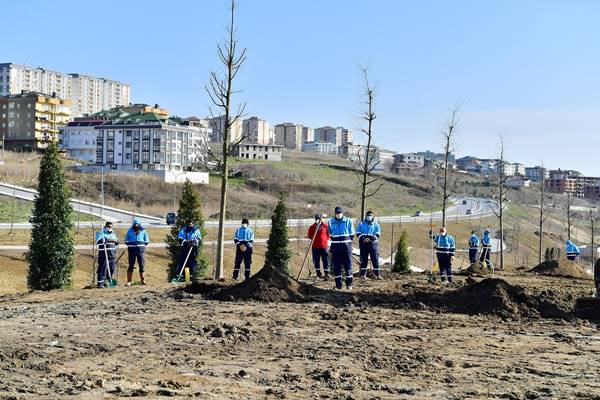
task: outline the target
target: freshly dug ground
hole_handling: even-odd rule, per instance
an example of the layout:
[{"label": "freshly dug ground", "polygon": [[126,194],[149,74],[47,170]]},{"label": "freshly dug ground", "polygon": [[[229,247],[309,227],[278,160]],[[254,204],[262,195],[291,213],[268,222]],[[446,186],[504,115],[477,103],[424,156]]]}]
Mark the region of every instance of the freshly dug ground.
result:
[{"label": "freshly dug ground", "polygon": [[545,261],[530,270],[530,272],[534,272],[538,274],[581,279],[592,279],[592,277],[585,272],[579,265],[574,262],[566,260],[557,261],[553,260],[551,261]]},{"label": "freshly dug ground", "polygon": [[[206,282],[193,285],[199,294],[184,291],[167,284],[98,290],[72,290],[0,296],[0,399],[74,398],[83,399],[168,396],[178,398],[241,399],[600,399],[599,359],[600,337],[597,326],[585,320],[544,318],[543,299],[562,309],[574,299],[589,295],[593,286],[589,281],[533,274],[501,272],[499,277],[469,284],[460,276],[454,286],[427,283],[426,275],[408,274],[381,281],[356,281],[354,291],[332,292],[333,282],[318,281],[309,292],[310,284],[284,280],[272,270],[259,273],[262,278],[243,283]],[[259,301],[240,288],[245,287],[260,292]],[[228,301],[207,300],[210,295],[221,296]]]}]

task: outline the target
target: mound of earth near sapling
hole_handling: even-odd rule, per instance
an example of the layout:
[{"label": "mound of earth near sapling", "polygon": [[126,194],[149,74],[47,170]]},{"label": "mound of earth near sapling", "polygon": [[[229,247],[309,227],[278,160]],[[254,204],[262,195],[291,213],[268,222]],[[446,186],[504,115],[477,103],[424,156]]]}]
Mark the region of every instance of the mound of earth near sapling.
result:
[{"label": "mound of earth near sapling", "polygon": [[265,302],[303,302],[308,300],[307,298],[311,292],[311,288],[307,285],[298,281],[270,265],[265,265],[260,271],[246,280],[234,285],[213,284],[200,282],[195,282],[184,289],[188,293],[202,294],[207,299],[227,301],[246,300],[251,300]]},{"label": "mound of earth near sapling", "polygon": [[537,318],[541,317],[556,318],[569,318],[571,309],[565,307],[563,303],[557,299],[553,293],[544,293],[544,295],[536,296],[526,293],[522,287],[512,285],[502,279],[488,278],[479,282],[461,287],[452,291],[431,293],[418,293],[419,300],[433,307],[471,315],[495,315],[505,319],[514,320],[525,318]]},{"label": "mound of earth near sapling", "polygon": [[553,260],[549,261],[545,261],[528,271],[544,275],[572,278],[581,279],[591,279],[591,276],[586,273],[577,263],[566,260],[556,261],[558,260]]}]

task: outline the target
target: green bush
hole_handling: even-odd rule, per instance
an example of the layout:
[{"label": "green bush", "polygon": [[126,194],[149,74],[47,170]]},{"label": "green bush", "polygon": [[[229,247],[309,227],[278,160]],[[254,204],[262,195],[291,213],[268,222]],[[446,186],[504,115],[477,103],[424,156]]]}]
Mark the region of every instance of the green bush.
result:
[{"label": "green bush", "polygon": [[393,265],[392,270],[394,272],[410,272],[410,258],[408,246],[408,242],[407,235],[406,231],[403,231],[398,242]]},{"label": "green bush", "polygon": [[288,214],[286,206],[282,198],[278,202],[273,215],[271,218],[272,224],[267,244],[267,251],[265,255],[265,265],[271,265],[283,272],[289,275],[290,272],[288,264],[292,254],[289,248],[287,219],[288,221]]}]

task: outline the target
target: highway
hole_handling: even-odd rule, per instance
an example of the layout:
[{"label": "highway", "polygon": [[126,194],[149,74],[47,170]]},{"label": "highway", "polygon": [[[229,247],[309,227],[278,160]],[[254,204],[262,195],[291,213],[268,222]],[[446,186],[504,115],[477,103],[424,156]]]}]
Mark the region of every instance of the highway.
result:
[{"label": "highway", "polygon": [[[129,227],[133,218],[133,213],[128,210],[123,210],[105,206],[99,204],[75,199],[70,200],[74,210],[98,217],[99,221],[80,221],[80,227],[98,226],[107,220],[113,221],[116,227]],[[486,198],[466,197],[459,197],[452,199],[453,205],[447,209],[447,221],[476,219],[493,216],[493,210],[498,208],[497,202]],[[441,221],[442,217],[441,210],[431,213],[423,213],[419,216],[383,216],[375,218],[381,223],[420,223]],[[37,191],[5,183],[0,183],[0,195],[15,197],[22,200],[33,201]],[[164,218],[141,214],[135,214],[135,217],[139,218],[144,226],[159,228],[167,228]],[[293,227],[310,225],[314,221],[313,217],[304,219],[289,219],[289,226]],[[270,227],[271,219],[251,220],[251,225],[257,227]],[[31,229],[31,224],[23,222],[13,224],[13,229]],[[225,221],[225,227],[234,228],[239,226],[240,220]],[[204,223],[207,228],[216,228],[219,222],[215,220],[209,220]],[[0,223],[0,229],[10,229],[10,223]],[[471,214],[467,214],[467,210],[471,210]]]}]

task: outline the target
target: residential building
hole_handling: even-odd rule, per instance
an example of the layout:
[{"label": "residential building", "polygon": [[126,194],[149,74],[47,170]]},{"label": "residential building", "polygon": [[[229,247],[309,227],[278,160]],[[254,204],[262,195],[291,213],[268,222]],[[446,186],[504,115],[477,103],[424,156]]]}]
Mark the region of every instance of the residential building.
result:
[{"label": "residential building", "polygon": [[243,143],[256,144],[272,144],[272,131],[268,122],[264,120],[260,119],[256,117],[252,117],[247,119],[243,120],[242,125],[242,133],[244,137]]},{"label": "residential building", "polygon": [[287,122],[289,123],[276,124],[274,128],[275,144],[280,145],[287,149],[301,151],[302,147],[303,139],[303,126]]},{"label": "residential building", "polygon": [[302,149],[303,152],[315,153],[319,154],[332,155],[338,155],[338,147],[335,143],[325,142],[308,142],[303,144]]},{"label": "residential building", "polygon": [[[366,151],[366,146],[361,145],[357,144],[348,143],[346,144],[342,144],[338,149],[338,155],[343,158],[347,159],[351,161],[359,161],[359,156],[364,158],[364,155]],[[371,152],[372,154],[374,149],[373,147]]]},{"label": "residential building", "polygon": [[337,148],[343,144],[343,132],[344,128],[340,127],[335,128],[330,126],[326,126],[324,127],[319,127],[314,130],[314,138],[315,142],[324,142],[333,143]]},{"label": "residential building", "polygon": [[314,130],[313,128],[307,127],[303,127],[302,130],[302,143],[311,142],[313,142],[315,137]]},{"label": "residential building", "polygon": [[49,141],[58,141],[59,127],[67,124],[70,117],[70,100],[61,99],[54,95],[50,96],[36,92],[23,91],[19,94],[12,94],[5,97],[0,104],[1,109],[0,136],[6,138],[5,145],[7,149],[22,151],[38,150],[46,147]]},{"label": "residential building", "polygon": [[549,178],[549,170],[545,168],[538,166],[534,166],[536,167],[526,167],[525,170],[525,176],[531,180],[533,182],[538,182],[542,180],[542,175],[544,180],[545,179]]},{"label": "residential building", "polygon": [[479,162],[479,172],[486,175],[493,174],[497,173],[498,169],[498,164],[499,164],[498,160],[492,159],[480,159]]},{"label": "residential building", "polygon": [[66,153],[67,157],[83,161],[92,164],[96,163],[96,141],[97,135],[95,127],[105,122],[103,119],[82,119],[69,122],[67,126],[59,128],[59,145]]},{"label": "residential building", "polygon": [[592,200],[590,201],[600,202],[600,185],[589,185],[584,187],[584,198],[587,199]]},{"label": "residential building", "polygon": [[478,157],[466,156],[455,160],[458,169],[463,171],[472,172],[480,172],[480,166],[481,162]]},{"label": "residential building", "polygon": [[71,101],[71,116],[76,117],[115,107],[130,105],[130,86],[126,84],[113,80],[74,73],[69,74],[12,63],[1,63],[0,68],[0,95],[20,94],[23,90],[42,93],[48,95],[55,93],[56,97]]},{"label": "residential building", "polygon": [[342,144],[348,144],[353,143],[353,135],[352,130],[341,127],[342,140]]},{"label": "residential building", "polygon": [[424,167],[425,162],[424,160],[424,156],[416,153],[405,153],[403,154],[396,154],[394,157],[394,164],[399,168],[407,167],[408,168],[412,167],[415,168],[420,168]]},{"label": "residential building", "polygon": [[[222,143],[223,141],[222,135],[224,131],[225,123],[225,116],[220,116],[210,119],[209,120],[209,128],[211,129],[211,133],[209,139],[210,143]],[[237,142],[241,140],[242,136],[242,121],[238,117],[232,124],[228,133],[229,141],[231,143]]]},{"label": "residential building", "polygon": [[520,189],[520,188],[529,187],[531,182],[528,178],[521,176],[513,176],[511,177],[510,177],[506,180],[504,185],[509,188]]},{"label": "residential building", "polygon": [[[434,164],[434,162],[439,162],[444,163],[445,161],[445,154],[443,153],[436,153],[429,150],[427,150],[423,152],[417,152],[418,155],[422,155],[424,158],[426,166],[428,164]],[[449,164],[454,165],[455,163],[455,155],[451,152],[448,157],[448,160]]]},{"label": "residential building", "polygon": [[576,176],[577,175],[571,174],[573,171],[553,170],[555,171],[550,171],[550,175],[548,179],[546,179],[544,183],[547,191],[553,193],[563,194],[567,194],[577,196],[577,188],[578,186]]},{"label": "residential building", "polygon": [[518,163],[513,163],[515,175],[525,176],[525,170],[526,168],[524,164]]},{"label": "residential building", "polygon": [[123,172],[146,171],[165,177],[165,171],[185,171],[204,162],[202,149],[206,147],[209,130],[205,128],[181,125],[158,113],[141,111],[133,112],[127,112],[125,106],[88,116],[92,119],[103,119],[104,123],[93,126],[97,134],[96,143],[96,165],[107,166],[112,170]]},{"label": "residential building", "polygon": [[283,146],[279,145],[263,144],[242,143],[234,147],[234,156],[245,159],[277,161],[282,161]]},{"label": "residential building", "polygon": [[373,165],[375,165],[374,171],[391,171],[392,167],[394,163],[394,159],[397,154],[395,151],[385,149],[377,147],[376,146],[373,158]]}]

